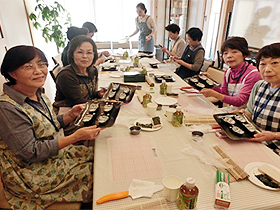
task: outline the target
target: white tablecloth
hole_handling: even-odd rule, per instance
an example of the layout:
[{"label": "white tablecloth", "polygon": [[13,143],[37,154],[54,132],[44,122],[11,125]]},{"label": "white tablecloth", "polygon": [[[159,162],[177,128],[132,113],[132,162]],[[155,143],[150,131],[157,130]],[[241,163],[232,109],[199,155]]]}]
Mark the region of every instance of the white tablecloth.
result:
[{"label": "white tablecloth", "polygon": [[[163,172],[162,177],[147,179],[161,185],[163,177],[167,175],[175,175],[180,177],[183,181],[188,177],[194,177],[199,191],[197,209],[206,209],[204,210],[214,209],[214,188],[216,177],[216,169],[212,166],[203,164],[198,158],[182,153],[182,149],[187,145],[192,143],[192,139],[188,126],[178,127],[174,127],[164,118],[165,107],[160,111],[156,111],[163,123],[163,128],[154,132],[142,132],[137,136],[150,138],[156,149],[157,155],[163,167]],[[130,197],[97,205],[95,203],[98,198],[110,193],[128,190],[131,180],[120,182],[112,182],[110,149],[108,139],[113,138],[130,137],[129,128],[136,119],[147,115],[147,110],[141,106],[135,96],[131,103],[122,106],[114,126],[105,129],[96,140],[95,145],[94,176],[94,196],[93,205],[95,210],[105,210],[136,203],[149,201],[149,198],[140,198],[134,200]],[[247,180],[231,183],[230,187],[231,199],[230,209],[280,209],[280,193],[276,191],[265,190],[253,184]],[[180,93],[180,98],[185,104],[180,104],[185,110],[210,114],[217,112],[217,108],[202,96],[190,97]],[[108,73],[101,73],[99,85],[102,87],[108,86],[110,82],[123,82],[122,78],[111,78]],[[179,88],[188,85],[176,75],[172,74],[176,79],[176,83],[172,83],[174,92],[181,93]],[[204,140],[210,145],[216,142],[217,138],[214,133],[204,135]],[[263,145],[264,150],[268,152],[274,160],[280,164],[280,158]],[[153,100],[159,96],[159,84],[156,84],[153,96]],[[163,191],[154,194],[152,199],[156,199],[164,196]],[[144,90],[150,89],[146,83],[137,83],[137,85],[141,85]],[[170,209],[177,209],[176,203],[168,203]]]}]

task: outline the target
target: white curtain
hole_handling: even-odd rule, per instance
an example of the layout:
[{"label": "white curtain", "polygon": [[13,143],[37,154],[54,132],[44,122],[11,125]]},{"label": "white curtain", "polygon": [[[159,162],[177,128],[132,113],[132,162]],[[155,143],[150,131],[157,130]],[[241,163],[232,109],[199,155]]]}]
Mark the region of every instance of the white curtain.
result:
[{"label": "white curtain", "polygon": [[[141,2],[144,3],[148,11],[147,14],[150,14],[150,0],[77,0],[58,0],[67,10],[71,14],[73,26],[81,27],[84,22],[88,21],[94,23],[99,31],[92,37],[96,41],[117,41],[133,33],[136,30],[135,19],[137,16],[136,9],[136,5]],[[137,40],[138,36],[134,36],[131,40]]]}]

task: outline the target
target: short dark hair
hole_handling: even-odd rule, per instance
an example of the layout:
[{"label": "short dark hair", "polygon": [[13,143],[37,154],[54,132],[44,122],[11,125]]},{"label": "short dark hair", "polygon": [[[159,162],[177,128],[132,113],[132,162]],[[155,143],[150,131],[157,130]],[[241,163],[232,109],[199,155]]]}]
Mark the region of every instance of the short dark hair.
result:
[{"label": "short dark hair", "polygon": [[90,38],[84,35],[79,35],[71,40],[69,48],[67,52],[67,55],[69,63],[73,65],[73,64],[75,65],[73,56],[74,52],[81,44],[85,42],[89,42],[92,46],[93,47],[94,57],[93,61],[91,65],[93,65],[97,59],[98,57],[97,48],[95,42]]},{"label": "short dark hair", "polygon": [[260,49],[256,56],[256,63],[258,68],[259,66],[259,64],[262,57],[265,58],[270,58],[268,57],[275,58],[279,58],[280,56],[280,43],[272,43],[274,44],[267,45]]},{"label": "short dark hair", "polygon": [[202,31],[198,28],[194,27],[190,28],[186,33],[187,34],[195,41],[198,40],[196,41],[201,41],[201,39],[203,35]]},{"label": "short dark hair", "polygon": [[242,52],[243,56],[249,56],[250,54],[250,50],[249,52],[247,40],[243,37],[239,37],[235,36],[227,39],[223,44],[221,48],[222,55],[226,49],[226,48],[235,49],[236,49]]},{"label": "short dark hair", "polygon": [[83,28],[87,28],[89,32],[90,33],[94,32],[95,33],[98,31],[96,27],[93,23],[89,22],[85,22],[82,26]]},{"label": "short dark hair", "polygon": [[75,37],[79,35],[87,35],[88,33],[88,29],[86,28],[79,28],[74,26],[70,26],[72,27],[69,27],[66,33],[67,33],[67,37],[70,42],[74,37]]},{"label": "short dark hair", "polygon": [[170,24],[164,28],[167,29],[165,30],[172,32],[172,33],[176,33],[177,31],[178,35],[180,31],[180,27],[176,24]]},{"label": "short dark hair", "polygon": [[34,59],[37,55],[43,62],[47,62],[46,56],[44,54],[41,50],[32,46],[21,45],[10,48],[7,52],[4,57],[1,67],[1,74],[9,81],[9,85],[13,85],[16,84],[16,80],[12,77],[11,77],[9,73],[14,71],[18,69],[20,67]]},{"label": "short dark hair", "polygon": [[144,4],[142,3],[138,3],[140,4],[137,4],[136,8],[139,7],[143,10],[144,10],[145,14],[147,13],[147,10]]}]

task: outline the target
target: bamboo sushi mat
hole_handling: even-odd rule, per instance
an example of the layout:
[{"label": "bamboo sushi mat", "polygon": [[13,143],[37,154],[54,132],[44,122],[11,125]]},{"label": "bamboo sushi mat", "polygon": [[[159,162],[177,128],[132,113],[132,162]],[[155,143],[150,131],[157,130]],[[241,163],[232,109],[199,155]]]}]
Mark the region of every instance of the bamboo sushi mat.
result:
[{"label": "bamboo sushi mat", "polygon": [[158,198],[160,199],[155,199],[150,201],[137,204],[135,204],[119,207],[112,210],[169,210],[169,208],[168,206],[165,198]]},{"label": "bamboo sushi mat", "polygon": [[213,116],[214,115],[198,115],[194,114],[186,113],[184,117],[184,121],[185,125],[201,124],[205,124],[216,125],[217,123]]},{"label": "bamboo sushi mat", "polygon": [[213,149],[220,155],[227,167],[226,169],[217,168],[220,170],[226,170],[230,175],[230,182],[232,182],[245,179],[249,176],[248,173],[247,173],[236,163],[224,152],[220,146],[216,145],[212,147],[214,148]]}]

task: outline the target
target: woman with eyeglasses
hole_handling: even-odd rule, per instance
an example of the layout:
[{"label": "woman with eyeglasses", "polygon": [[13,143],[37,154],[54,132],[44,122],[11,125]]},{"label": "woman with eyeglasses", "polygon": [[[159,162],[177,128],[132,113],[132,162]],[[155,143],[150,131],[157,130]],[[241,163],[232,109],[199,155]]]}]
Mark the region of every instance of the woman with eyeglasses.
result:
[{"label": "woman with eyeglasses", "polygon": [[50,205],[57,202],[90,202],[92,198],[93,166],[93,148],[80,145],[72,145],[80,140],[93,140],[97,138],[101,129],[94,126],[79,129],[71,135],[64,137],[61,128],[73,121],[74,118],[78,116],[84,105],[75,105],[70,111],[63,115],[56,116],[53,110],[51,102],[44,93],[43,85],[44,85],[48,71],[48,65],[46,57],[41,50],[31,46],[17,46],[8,50],[3,60],[1,67],[1,74],[9,81],[3,85],[3,93],[0,97],[0,173],[4,188],[4,192],[8,202],[12,209],[44,209]]},{"label": "woman with eyeglasses", "polygon": [[68,60],[70,64],[62,69],[57,76],[56,81],[56,88],[57,88],[54,105],[55,108],[59,109],[59,107],[71,107],[77,104],[84,103],[88,101],[93,99],[102,97],[106,91],[105,87],[98,91],[98,71],[93,65],[98,57],[96,45],[92,39],[88,37],[83,35],[79,35],[71,40],[69,49],[68,50]]}]

